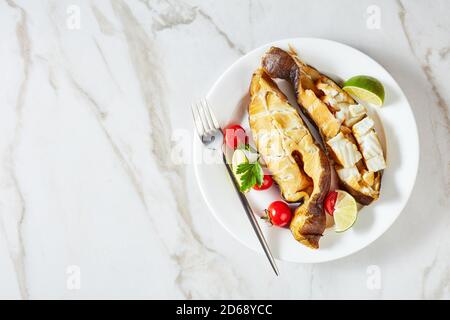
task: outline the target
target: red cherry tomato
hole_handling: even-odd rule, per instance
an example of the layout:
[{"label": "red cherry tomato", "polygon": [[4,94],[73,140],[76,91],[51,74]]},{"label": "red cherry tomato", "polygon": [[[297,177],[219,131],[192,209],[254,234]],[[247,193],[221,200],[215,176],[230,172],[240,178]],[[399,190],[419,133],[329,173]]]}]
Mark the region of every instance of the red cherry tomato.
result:
[{"label": "red cherry tomato", "polygon": [[264,175],[262,185],[260,186],[257,185],[259,184],[255,184],[253,187],[254,190],[259,190],[257,191],[265,190],[271,187],[273,183],[273,180],[271,176],[269,175]]},{"label": "red cherry tomato", "polygon": [[281,201],[275,201],[271,203],[266,211],[267,217],[266,217],[272,225],[283,227],[288,226],[291,220],[292,216],[291,211],[289,207],[285,202]]},{"label": "red cherry tomato", "polygon": [[248,138],[246,134],[244,129],[239,125],[230,125],[224,129],[224,137],[226,145],[231,149],[236,149],[239,145],[243,144],[247,144],[248,140]]},{"label": "red cherry tomato", "polygon": [[324,203],[325,209],[329,215],[333,216],[334,211],[338,193],[335,191],[330,191],[326,197]]}]

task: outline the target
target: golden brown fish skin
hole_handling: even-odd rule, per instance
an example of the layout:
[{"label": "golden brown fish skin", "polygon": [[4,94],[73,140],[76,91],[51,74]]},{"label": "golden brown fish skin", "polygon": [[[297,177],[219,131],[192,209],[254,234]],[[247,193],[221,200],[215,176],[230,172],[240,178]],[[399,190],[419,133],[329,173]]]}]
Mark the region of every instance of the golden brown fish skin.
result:
[{"label": "golden brown fish skin", "polygon": [[277,47],[271,47],[265,54],[262,60],[262,66],[269,76],[273,78],[277,78],[286,80],[293,84],[296,92],[296,96],[299,96],[302,90],[308,89],[313,90],[316,95],[320,95],[320,91],[315,86],[314,82],[318,80],[321,76],[319,72],[313,68],[305,65],[308,69],[311,78],[305,73],[301,71],[293,57],[287,52]]},{"label": "golden brown fish skin", "polygon": [[[315,187],[308,201],[299,206],[294,213],[294,217],[291,222],[290,227],[291,231],[296,239],[303,244],[311,248],[315,249],[319,248],[319,241],[326,227],[326,218],[323,205],[326,196],[330,188],[331,180],[331,174],[330,167],[327,156],[321,151],[319,154],[319,159],[320,167],[324,169],[315,183]],[[306,221],[302,222],[304,217],[306,217]]]},{"label": "golden brown fish skin", "polygon": [[[312,181],[309,176],[305,174],[302,165],[295,164],[298,160],[293,157],[295,161],[289,161],[288,157],[284,157],[278,161],[268,161],[265,147],[260,145],[260,142],[256,135],[254,135],[257,149],[265,161],[269,170],[273,173],[273,178],[278,185],[281,191],[281,195],[286,202],[297,202],[302,201],[304,197],[309,195],[304,191],[312,189]],[[266,123],[267,117],[263,117],[264,119],[255,120],[256,117],[261,114],[261,109],[264,109],[264,104],[268,104],[275,97],[285,103],[287,102],[287,97],[279,89],[270,77],[261,70],[254,73],[250,88],[251,101],[248,110],[250,127],[253,133],[259,133],[263,130],[274,130],[273,123]],[[286,181],[282,179],[278,171],[282,167],[285,167],[282,169],[294,177]],[[256,95],[263,93],[265,98]],[[296,112],[293,108],[289,106],[292,112]],[[308,132],[303,130],[305,134]]]},{"label": "golden brown fish skin", "polygon": [[[294,51],[288,52],[276,47],[271,47],[265,54],[262,59],[262,66],[271,78],[277,78],[286,80],[292,84],[295,90],[295,94],[299,105],[304,110],[303,114],[311,121],[321,134],[327,153],[332,162],[333,154],[331,148],[326,144],[327,139],[326,135],[317,124],[302,103],[302,99],[307,99],[312,96],[319,101],[324,94],[314,85],[320,80],[333,81],[322,75],[314,68],[305,64],[298,59]],[[369,204],[378,198],[378,194],[372,196],[363,193],[347,184],[339,178],[340,187],[346,190],[355,197],[356,201],[363,205]],[[376,182],[374,185],[378,192],[380,190],[381,174],[377,172],[375,175]],[[330,134],[331,137],[337,129],[333,127],[333,131]],[[361,159],[359,165],[365,166]],[[346,127],[343,127],[344,132]]]},{"label": "golden brown fish skin", "polygon": [[[281,92],[276,84],[262,69],[258,69],[253,75],[250,87],[250,91],[251,101],[249,107],[249,122],[253,134],[256,138],[258,126],[262,123],[257,123],[261,117],[260,113],[254,111],[259,109],[262,97],[266,98],[269,95],[276,95],[277,101],[292,113],[292,118],[305,134],[300,140],[293,140],[297,141],[294,145],[289,147],[290,155],[296,161],[292,162],[300,169],[300,173],[307,175],[308,179],[314,185],[304,185],[308,188],[302,191],[308,195],[303,199],[303,203],[296,209],[290,227],[295,239],[307,246],[315,249],[319,247],[319,241],[326,227],[326,218],[323,206],[323,202],[329,190],[331,178],[331,174],[328,159],[322,150],[315,144],[311,134],[294,108],[289,103],[286,96]],[[282,123],[277,123],[279,127],[284,128]],[[283,193],[283,184],[280,187]],[[277,180],[276,173],[273,178]]]}]

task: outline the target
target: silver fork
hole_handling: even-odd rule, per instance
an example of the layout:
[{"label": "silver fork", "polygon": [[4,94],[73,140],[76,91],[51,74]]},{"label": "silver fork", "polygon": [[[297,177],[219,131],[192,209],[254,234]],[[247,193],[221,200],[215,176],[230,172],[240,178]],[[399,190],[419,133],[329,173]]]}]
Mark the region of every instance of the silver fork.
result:
[{"label": "silver fork", "polygon": [[[194,122],[199,136],[203,144],[210,149],[222,150],[223,138],[223,132],[214,115],[206,99],[203,99],[191,105]],[[260,228],[256,218],[247,199],[244,194],[240,191],[238,182],[237,182],[230,166],[227,161],[225,155],[222,151],[222,156],[223,162],[232,181],[235,189],[251,224],[262,247],[277,277],[279,274],[277,266],[266,240]]]}]

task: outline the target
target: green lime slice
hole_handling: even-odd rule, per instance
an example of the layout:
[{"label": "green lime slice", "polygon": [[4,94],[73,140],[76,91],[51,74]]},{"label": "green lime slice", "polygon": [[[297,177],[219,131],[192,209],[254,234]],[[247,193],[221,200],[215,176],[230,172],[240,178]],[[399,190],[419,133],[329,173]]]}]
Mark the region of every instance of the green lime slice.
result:
[{"label": "green lime slice", "polygon": [[384,87],[380,81],[370,76],[360,75],[359,76],[355,76],[347,80],[344,84],[343,90],[344,90],[358,100],[369,103],[379,106],[382,106],[384,101],[385,95]]},{"label": "green lime slice", "polygon": [[355,222],[357,218],[357,205],[355,199],[351,195],[344,191],[340,190],[335,190],[338,194],[333,215],[335,223],[335,232],[343,232],[347,230],[352,227]]}]

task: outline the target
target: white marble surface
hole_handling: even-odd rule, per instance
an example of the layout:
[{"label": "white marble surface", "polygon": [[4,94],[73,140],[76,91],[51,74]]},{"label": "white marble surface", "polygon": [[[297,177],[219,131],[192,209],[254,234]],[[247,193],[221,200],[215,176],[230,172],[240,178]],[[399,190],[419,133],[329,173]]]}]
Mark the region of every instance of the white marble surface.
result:
[{"label": "white marble surface", "polygon": [[[0,298],[301,298],[431,298],[450,299],[450,165],[449,161],[450,65],[450,1],[375,1],[224,1],[128,1],[122,0],[68,1],[0,0]],[[188,105],[194,98],[202,96],[228,65],[253,48],[273,40],[297,36],[323,37],[351,45],[370,55],[388,69],[406,93],[418,122],[421,146],[421,161],[416,185],[409,203],[393,227],[372,245],[355,255],[329,263],[314,265],[280,263],[281,277],[274,277],[264,258],[240,245],[212,217],[199,193],[191,165],[175,165],[170,162],[173,133],[192,129]],[[367,28],[371,4],[380,8],[380,29]],[[380,271],[380,287],[370,285],[371,269]],[[80,271],[80,288],[71,282]],[[80,29],[76,24],[77,9],[80,13]]]}]

